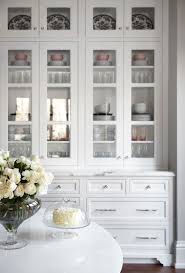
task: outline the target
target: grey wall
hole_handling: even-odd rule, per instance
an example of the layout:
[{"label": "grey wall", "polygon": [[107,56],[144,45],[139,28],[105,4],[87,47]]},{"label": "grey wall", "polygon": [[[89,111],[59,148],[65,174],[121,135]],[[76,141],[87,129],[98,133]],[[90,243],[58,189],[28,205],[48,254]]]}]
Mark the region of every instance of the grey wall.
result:
[{"label": "grey wall", "polygon": [[176,229],[177,233],[177,241],[185,241],[185,172],[185,0],[170,0],[169,31],[170,29],[169,42],[169,168],[176,172],[176,195],[177,217],[177,225]]}]

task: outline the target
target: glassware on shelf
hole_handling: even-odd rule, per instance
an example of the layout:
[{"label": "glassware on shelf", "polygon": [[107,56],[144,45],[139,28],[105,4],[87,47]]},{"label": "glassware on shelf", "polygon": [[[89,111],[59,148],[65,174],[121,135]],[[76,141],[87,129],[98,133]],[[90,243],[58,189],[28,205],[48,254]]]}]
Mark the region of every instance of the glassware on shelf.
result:
[{"label": "glassware on shelf", "polygon": [[32,79],[31,72],[31,70],[21,70],[9,69],[8,76],[8,82],[11,83],[31,83]]},{"label": "glassware on shelf", "polygon": [[94,71],[93,78],[93,82],[96,83],[115,83],[115,72],[113,71]]},{"label": "glassware on shelf", "polygon": [[135,83],[153,83],[154,81],[154,73],[153,69],[133,69],[132,72],[132,82]]},{"label": "glassware on shelf", "polygon": [[70,75],[71,73],[67,71],[48,71],[48,83],[70,83],[71,79],[70,81]]}]

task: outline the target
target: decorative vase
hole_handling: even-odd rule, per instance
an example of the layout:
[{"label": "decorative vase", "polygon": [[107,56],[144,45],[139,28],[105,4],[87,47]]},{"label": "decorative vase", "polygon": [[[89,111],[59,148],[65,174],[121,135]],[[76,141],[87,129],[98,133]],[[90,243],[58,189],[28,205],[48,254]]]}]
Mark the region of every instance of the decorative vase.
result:
[{"label": "decorative vase", "polygon": [[5,241],[0,242],[0,248],[8,250],[13,249],[18,249],[23,247],[27,245],[27,241],[23,240],[17,238],[17,230],[21,223],[32,216],[39,210],[41,206],[41,202],[39,199],[28,196],[29,197],[23,198],[4,199],[0,200],[0,223],[3,225],[7,232],[7,240]]}]

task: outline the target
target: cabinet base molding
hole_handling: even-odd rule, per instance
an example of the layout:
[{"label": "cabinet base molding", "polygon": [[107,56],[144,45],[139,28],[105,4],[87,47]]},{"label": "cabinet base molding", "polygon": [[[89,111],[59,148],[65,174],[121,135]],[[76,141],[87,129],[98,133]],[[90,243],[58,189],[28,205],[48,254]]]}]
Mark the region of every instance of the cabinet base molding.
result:
[{"label": "cabinet base molding", "polygon": [[176,241],[176,253],[175,268],[180,269],[185,269],[185,241]]},{"label": "cabinet base molding", "polygon": [[138,253],[139,254],[135,253],[136,254],[132,253],[132,254],[123,253],[123,257],[124,263],[142,263],[151,264],[149,263],[155,264],[159,263],[163,265],[164,266],[172,266],[173,264],[173,255],[171,254],[146,254],[148,253],[144,254],[144,252],[142,255]]}]

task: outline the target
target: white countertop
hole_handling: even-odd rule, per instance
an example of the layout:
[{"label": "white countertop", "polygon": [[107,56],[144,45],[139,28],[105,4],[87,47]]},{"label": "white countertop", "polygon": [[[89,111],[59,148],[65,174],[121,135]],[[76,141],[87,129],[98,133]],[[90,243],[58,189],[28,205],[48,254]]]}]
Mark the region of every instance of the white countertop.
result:
[{"label": "white countertop", "polygon": [[[122,266],[123,258],[121,250],[117,242],[113,239],[111,235],[100,226],[95,223],[92,223],[87,227],[75,230],[78,236],[72,239],[62,239],[61,234],[62,230],[50,228],[46,227],[42,222],[42,218],[43,210],[42,210],[25,222],[20,226],[18,231],[19,237],[24,238],[31,242],[24,248],[16,250],[0,250],[0,272],[5,273],[86,273],[120,273]],[[6,235],[4,228],[0,224],[0,240],[5,239]]]},{"label": "white countertop", "polygon": [[113,177],[111,176],[117,177],[121,177],[119,176],[126,177],[172,177],[176,175],[172,172],[168,171],[159,171],[151,170],[153,171],[145,170],[122,170],[110,170],[112,169],[106,170],[100,170],[84,169],[64,170],[59,171],[61,170],[50,169],[50,171],[52,171],[55,176],[76,177],[89,177],[98,176]]}]

